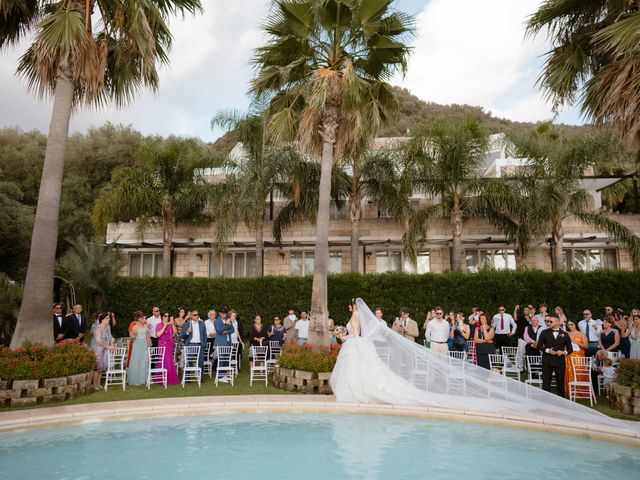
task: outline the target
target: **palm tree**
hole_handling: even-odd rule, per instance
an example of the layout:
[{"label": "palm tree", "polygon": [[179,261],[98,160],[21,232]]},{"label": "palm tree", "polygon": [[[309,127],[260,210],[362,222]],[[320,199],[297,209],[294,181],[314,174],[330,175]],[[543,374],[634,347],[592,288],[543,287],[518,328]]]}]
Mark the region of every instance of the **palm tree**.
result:
[{"label": "palm tree", "polygon": [[116,280],[120,270],[124,264],[124,259],[115,247],[106,245],[103,238],[95,238],[88,241],[84,238],[80,237],[69,242],[71,246],[60,259],[57,264],[57,273],[67,279],[73,284],[78,299],[87,312],[104,309],[106,301],[105,293]]},{"label": "palm tree", "polygon": [[470,210],[470,200],[481,190],[481,167],[489,146],[489,135],[474,118],[456,122],[440,120],[416,130],[405,151],[410,161],[415,162],[417,174],[414,180],[415,189],[436,199],[440,203],[421,207],[412,213],[404,241],[405,254],[415,262],[417,241],[426,236],[429,221],[439,212],[446,218],[450,218],[452,231],[451,270],[462,271],[462,233],[463,215]]},{"label": "palm tree", "polygon": [[629,249],[635,266],[640,265],[640,240],[625,226],[613,220],[604,213],[593,211],[592,206],[593,199],[590,193],[581,186],[580,178],[601,161],[608,161],[619,152],[619,147],[610,135],[602,134],[568,137],[561,131],[548,124],[544,124],[531,131],[511,133],[508,137],[512,156],[526,159],[526,167],[535,179],[535,199],[538,219],[542,220],[547,232],[551,232],[552,265],[554,270],[564,270],[563,252],[564,248],[563,220],[573,217],[602,231],[606,232]]},{"label": "palm tree", "polygon": [[120,105],[128,103],[142,87],[150,87],[155,90],[158,84],[157,63],[166,63],[172,38],[166,20],[175,13],[195,13],[201,9],[199,0],[173,0],[154,2],[111,0],[74,0],[59,2],[47,0],[1,2],[0,47],[17,44],[21,40],[33,35],[33,42],[20,59],[18,74],[25,78],[30,88],[40,96],[53,95],[53,107],[48,136],[22,304],[12,346],[19,346],[27,339],[51,344],[49,317],[53,293],[53,275],[57,242],[59,207],[70,116],[73,108],[81,103],[101,105],[111,100]]},{"label": "palm tree", "polygon": [[640,83],[638,79],[640,44],[640,19],[637,1],[592,0],[588,1],[562,0],[545,0],[534,14],[529,17],[528,30],[529,34],[548,33],[553,47],[548,54],[539,82],[556,106],[581,100],[583,114],[599,123],[612,123],[618,126],[636,143],[640,138]]},{"label": "palm tree", "polygon": [[171,276],[171,255],[173,247],[173,236],[176,226],[180,223],[208,223],[210,218],[206,212],[213,185],[205,180],[203,169],[218,165],[217,161],[206,154],[199,143],[189,140],[174,140],[165,145],[157,145],[145,147],[140,150],[136,165],[115,170],[107,190],[97,199],[93,214],[93,221],[98,231],[104,231],[108,222],[137,219],[137,230],[141,237],[148,228],[161,227],[163,236],[162,276]]},{"label": "palm tree", "polygon": [[374,136],[398,108],[397,99],[387,82],[397,70],[404,72],[409,49],[403,41],[413,28],[412,18],[391,8],[392,0],[275,0],[264,29],[270,37],[265,46],[258,48],[253,61],[258,70],[250,90],[260,99],[268,99],[270,115],[268,128],[276,142],[297,138],[303,151],[322,156],[312,296],[312,320],[308,342],[314,345],[328,344],[327,279],[329,257],[328,238],[332,167],[336,159],[356,152]]}]

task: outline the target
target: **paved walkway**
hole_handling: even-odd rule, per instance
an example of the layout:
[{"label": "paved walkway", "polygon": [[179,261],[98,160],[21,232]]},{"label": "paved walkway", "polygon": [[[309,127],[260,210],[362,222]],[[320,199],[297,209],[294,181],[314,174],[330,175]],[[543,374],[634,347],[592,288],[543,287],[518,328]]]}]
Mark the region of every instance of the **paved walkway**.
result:
[{"label": "paved walkway", "polygon": [[334,396],[318,395],[246,395],[242,396],[210,396],[163,398],[83,404],[4,412],[0,413],[0,434],[15,431],[106,421],[127,420],[132,418],[206,414],[225,414],[249,412],[331,413],[394,415],[433,419],[441,419],[542,430],[556,433],[580,435],[602,440],[628,444],[640,447],[640,433],[612,428],[556,420],[540,419],[525,417],[422,406],[403,406],[383,404],[336,403]]}]

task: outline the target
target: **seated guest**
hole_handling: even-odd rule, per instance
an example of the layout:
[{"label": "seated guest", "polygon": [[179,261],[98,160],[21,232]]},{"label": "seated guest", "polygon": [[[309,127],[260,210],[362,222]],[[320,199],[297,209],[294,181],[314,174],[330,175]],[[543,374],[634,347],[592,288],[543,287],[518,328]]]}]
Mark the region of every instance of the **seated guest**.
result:
[{"label": "seated guest", "polygon": [[[267,331],[265,327],[262,322],[262,317],[260,314],[256,314],[254,318],[254,323],[251,328],[249,334],[249,341],[251,346],[268,346],[267,337]],[[252,357],[250,354],[250,368],[252,365]]]},{"label": "seated guest", "polygon": [[277,314],[274,318],[274,323],[269,328],[267,333],[269,341],[278,341],[281,347],[285,341],[285,329],[279,316]]},{"label": "seated guest", "polygon": [[310,321],[308,317],[308,313],[304,308],[301,312],[300,320],[296,321],[295,328],[298,344],[303,345],[307,343]]},{"label": "seated guest", "polygon": [[174,340],[175,328],[174,323],[168,312],[164,312],[161,317],[162,321],[156,327],[156,336],[158,340],[158,347],[164,347],[164,367],[167,371],[167,384],[170,385],[178,384],[179,380],[174,361]]},{"label": "seated guest", "polygon": [[68,328],[66,321],[66,319],[63,314],[63,308],[62,304],[56,303],[53,307],[53,334],[54,342],[58,343],[66,339],[65,333]]},{"label": "seated guest", "polygon": [[147,379],[148,363],[148,349],[151,345],[151,339],[147,327],[145,314],[141,311],[137,311],[134,315],[136,322],[130,331],[131,339],[129,348],[131,352],[127,377],[127,383],[132,386],[145,384]]},{"label": "seated guest", "polygon": [[602,374],[602,370],[604,366],[604,362],[608,357],[608,352],[605,350],[598,350],[595,355],[592,365],[591,370],[591,380],[594,392],[598,392],[598,376]]},{"label": "seated guest", "polygon": [[614,317],[610,316],[606,316],[603,321],[603,329],[601,335],[600,334],[599,348],[603,350],[616,352],[619,350],[620,340],[620,335],[619,331],[615,329],[615,322]]},{"label": "seated guest", "polygon": [[96,356],[96,370],[93,375],[93,386],[95,390],[100,389],[100,384],[102,373],[108,370],[108,352],[115,349],[113,344],[114,340],[111,334],[110,325],[111,317],[109,313],[99,313],[97,317],[97,326],[94,331],[92,342],[92,349]]},{"label": "seated guest", "polygon": [[495,333],[494,328],[486,313],[482,312],[479,316],[480,325],[475,329],[474,336],[474,340],[476,348],[476,362],[478,366],[486,369],[490,369],[489,354],[494,354],[495,350],[493,342]]}]

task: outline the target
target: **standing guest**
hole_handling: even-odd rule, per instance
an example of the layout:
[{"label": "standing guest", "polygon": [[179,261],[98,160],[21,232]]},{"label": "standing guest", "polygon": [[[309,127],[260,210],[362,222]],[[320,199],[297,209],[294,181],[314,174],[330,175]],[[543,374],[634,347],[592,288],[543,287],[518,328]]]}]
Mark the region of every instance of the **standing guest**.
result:
[{"label": "standing guest", "polygon": [[229,313],[230,322],[234,330],[231,335],[231,339],[232,345],[239,344],[236,353],[236,358],[238,369],[239,371],[241,366],[242,356],[242,350],[244,349],[242,323],[238,318],[236,310],[231,310]]},{"label": "standing guest", "polygon": [[626,358],[630,358],[630,351],[631,345],[629,336],[630,334],[629,324],[625,315],[623,311],[620,315],[616,315],[615,320],[615,324],[614,328],[619,332],[620,339],[619,350],[622,355]]},{"label": "standing guest", "polygon": [[519,304],[515,306],[513,316],[515,320],[517,327],[516,329],[517,345],[516,366],[521,369],[524,367],[524,358],[526,351],[526,347],[527,343],[524,339],[524,335],[526,328],[530,325],[529,318],[530,320],[529,307],[525,306],[522,313],[520,313],[520,306]]},{"label": "standing guest", "polygon": [[145,384],[147,379],[148,363],[148,349],[151,345],[151,341],[147,326],[146,318],[142,311],[137,311],[134,315],[135,323],[130,332],[131,337],[130,346],[131,353],[127,375],[127,383],[132,386]]},{"label": "standing guest", "polygon": [[279,316],[275,315],[273,321],[273,325],[270,326],[267,333],[269,341],[278,341],[280,346],[284,345],[285,339],[285,329]]},{"label": "standing guest", "polygon": [[65,334],[68,329],[66,319],[63,315],[63,307],[61,303],[56,303],[53,307],[53,334],[54,342],[58,343],[66,339]]},{"label": "standing guest", "polygon": [[81,314],[83,309],[81,304],[75,304],[72,308],[72,313],[66,316],[67,324],[67,329],[64,336],[68,339],[72,339],[81,344],[84,340],[87,323],[85,316]]},{"label": "standing guest", "polygon": [[634,309],[631,313],[631,326],[629,330],[630,346],[630,358],[635,359],[640,359],[640,311]]},{"label": "standing guest", "polygon": [[99,390],[102,373],[108,370],[108,352],[114,350],[113,339],[109,325],[111,318],[109,313],[100,313],[97,317],[97,321],[98,325],[95,330],[94,337],[94,341],[92,349],[96,356],[96,370],[93,374],[93,386],[95,390]]},{"label": "standing guest", "polygon": [[583,319],[579,321],[578,325],[580,330],[585,334],[589,347],[586,353],[588,356],[592,356],[599,348],[599,341],[601,330],[596,320],[592,318],[592,312],[586,308],[583,312]]},{"label": "standing guest", "polygon": [[172,385],[179,383],[178,375],[175,366],[173,354],[174,350],[174,336],[176,332],[174,321],[170,316],[168,312],[164,312],[161,317],[162,321],[156,328],[156,336],[158,340],[158,347],[165,347],[164,354],[164,367],[167,371],[167,384]]},{"label": "standing guest", "polygon": [[310,321],[308,317],[308,312],[304,308],[301,312],[300,319],[297,320],[295,324],[295,330],[298,344],[303,345],[307,343],[309,329],[310,325]]},{"label": "standing guest", "polygon": [[453,339],[453,346],[452,350],[454,351],[467,352],[467,342],[470,337],[470,328],[464,321],[465,317],[462,312],[455,313],[455,318],[451,335]]},{"label": "standing guest", "polygon": [[215,329],[216,311],[212,309],[208,311],[207,318],[204,322],[205,327],[206,331],[207,341],[207,350],[210,356],[213,351],[216,333]]},{"label": "standing guest", "polygon": [[614,311],[612,306],[605,306],[604,309],[604,314],[602,318],[603,318],[607,316],[614,316]]},{"label": "standing guest", "polygon": [[156,329],[157,325],[161,323],[162,321],[159,307],[152,307],[152,315],[147,318],[147,326],[151,340],[152,344],[151,346],[156,347],[158,346],[158,340],[156,336]]},{"label": "standing guest", "polygon": [[174,339],[175,361],[177,361],[179,366],[182,364],[181,359],[184,346],[184,341],[181,335],[182,329],[184,325],[188,320],[188,313],[183,307],[179,307],[173,320],[175,329],[174,327],[175,332]]},{"label": "standing guest", "polygon": [[295,314],[295,308],[288,308],[288,315],[284,319],[285,334],[285,338],[287,342],[296,342],[296,333],[295,326],[298,318]]},{"label": "standing guest", "polygon": [[374,314],[377,320],[381,323],[385,325],[387,325],[387,324],[383,317],[383,312],[380,306],[374,309]]},{"label": "standing guest", "polygon": [[203,368],[204,360],[204,353],[207,346],[207,339],[206,328],[203,321],[200,320],[199,313],[196,309],[190,313],[190,320],[183,325],[181,335],[185,343],[185,346],[200,346],[198,361],[198,367]]},{"label": "standing guest", "polygon": [[450,323],[443,318],[444,313],[442,307],[436,307],[434,312],[435,318],[429,321],[427,325],[425,337],[430,343],[430,348],[435,354],[448,355],[448,347],[447,343],[450,335]]},{"label": "standing guest", "polygon": [[544,321],[548,314],[548,308],[546,304],[545,303],[541,303],[538,308],[539,312],[537,315],[539,319],[539,325],[544,325],[545,323]]},{"label": "standing guest", "polygon": [[[268,346],[268,340],[267,342],[268,335],[267,330],[264,325],[262,321],[262,317],[259,313],[254,316],[254,322],[249,332],[249,341],[251,346]],[[253,361],[251,353],[249,357],[250,369],[253,365]]]},{"label": "standing guest", "polygon": [[495,348],[493,343],[495,334],[495,330],[486,314],[483,311],[479,316],[480,325],[475,329],[474,336],[474,340],[476,348],[476,362],[478,366],[489,370],[490,368],[489,354],[495,354]]},{"label": "standing guest", "polygon": [[[227,306],[222,306],[219,310],[219,315],[215,322],[216,335],[214,344],[217,346],[232,346],[231,336],[234,332],[234,328],[230,319],[227,318]],[[226,384],[231,380],[226,375],[219,380]],[[219,362],[220,367],[228,367],[227,363]]]},{"label": "standing guest", "polygon": [[615,319],[611,316],[606,316],[603,321],[603,328],[602,332],[600,336],[599,347],[600,349],[605,350],[609,352],[615,352],[619,351],[620,339],[620,335],[618,331],[614,328],[615,324]]},{"label": "standing guest", "polygon": [[603,360],[602,372],[603,380],[603,386],[608,398],[609,394],[610,388],[611,383],[615,380],[616,376],[616,371],[613,365],[613,361],[609,358]]},{"label": "standing guest", "polygon": [[571,359],[573,357],[581,357],[585,356],[585,352],[588,347],[588,343],[584,334],[584,333],[579,330],[576,320],[567,319],[566,324],[567,332],[571,340],[573,352],[566,356],[565,375],[565,396],[568,396],[569,390],[569,382],[574,381],[589,381],[588,374],[586,378],[576,378],[573,371],[573,367]]},{"label": "standing guest", "polygon": [[468,321],[469,325],[473,325],[475,326],[478,322],[479,324],[479,309],[476,305],[471,308],[471,313],[468,317]]},{"label": "standing guest", "polygon": [[566,331],[567,327],[566,326],[567,318],[563,310],[560,306],[556,306],[554,310],[555,313],[561,321],[561,328]]},{"label": "standing guest", "polygon": [[[403,307],[400,311],[400,317],[397,317],[393,324],[392,329],[409,340],[415,343],[415,338],[419,336],[418,326],[417,322],[410,318],[410,312],[407,307]],[[448,338],[448,331],[445,340],[446,345],[446,338]]]},{"label": "standing guest", "polygon": [[331,316],[329,312],[327,312],[328,318],[327,328],[330,333],[329,341],[330,345],[337,344],[337,340],[333,332],[334,332],[335,328],[335,322]]},{"label": "standing guest", "polygon": [[543,389],[550,392],[551,382],[552,376],[555,375],[558,396],[564,397],[566,357],[572,352],[572,343],[568,334],[560,329],[561,321],[555,314],[549,316],[550,326],[540,336],[538,347],[542,354],[542,375]]},{"label": "standing guest", "polygon": [[511,346],[511,337],[516,334],[517,326],[515,320],[510,314],[505,312],[505,305],[500,305],[498,309],[498,313],[493,316],[492,324],[495,330],[495,337],[494,341],[496,349],[501,352],[501,346]]},{"label": "standing guest", "polygon": [[526,341],[525,352],[526,356],[538,356],[540,353],[537,347],[538,332],[542,328],[539,324],[539,317],[534,315],[531,319],[531,324],[525,329],[524,338],[525,343]]}]

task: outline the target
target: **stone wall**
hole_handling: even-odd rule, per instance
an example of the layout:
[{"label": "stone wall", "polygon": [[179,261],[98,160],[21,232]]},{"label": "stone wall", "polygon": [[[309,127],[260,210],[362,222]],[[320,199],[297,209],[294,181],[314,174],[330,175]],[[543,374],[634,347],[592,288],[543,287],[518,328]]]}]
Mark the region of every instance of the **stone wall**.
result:
[{"label": "stone wall", "polygon": [[89,372],[71,376],[39,380],[24,380],[0,381],[0,406],[30,406],[42,403],[59,402],[91,392],[91,388],[93,372]]},{"label": "stone wall", "polygon": [[624,413],[640,417],[640,388],[633,388],[629,386],[623,386],[616,383],[611,383],[610,400],[610,405],[614,408]]},{"label": "stone wall", "polygon": [[329,384],[329,379],[332,372],[322,372],[318,373],[306,371],[283,368],[279,366],[275,366],[273,376],[273,385],[277,388],[289,391],[294,391],[306,393],[332,394],[331,388]]}]

